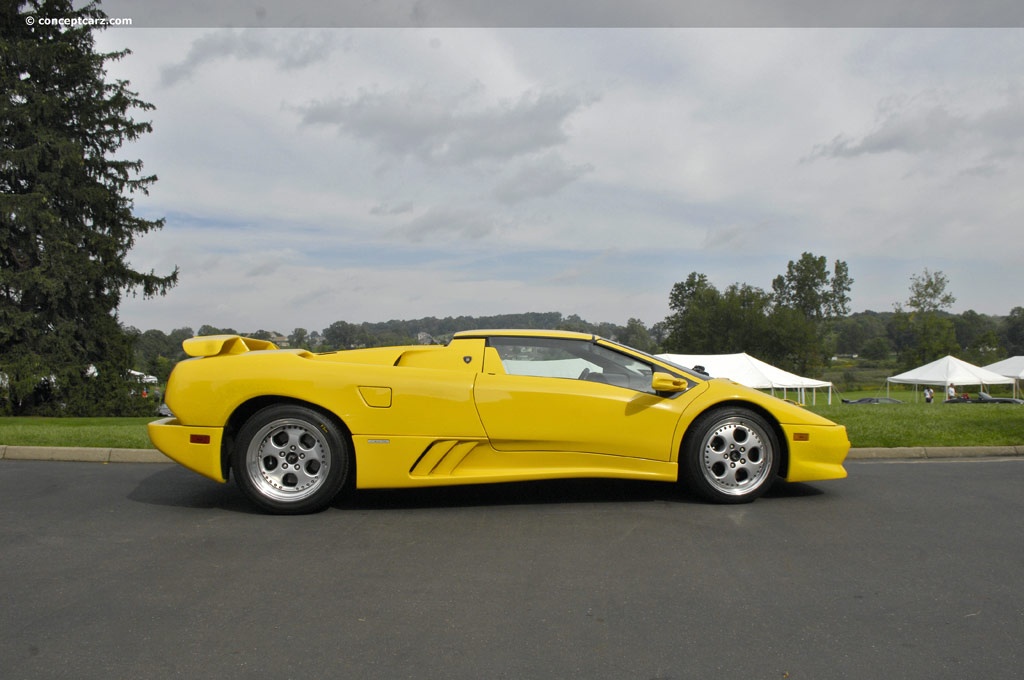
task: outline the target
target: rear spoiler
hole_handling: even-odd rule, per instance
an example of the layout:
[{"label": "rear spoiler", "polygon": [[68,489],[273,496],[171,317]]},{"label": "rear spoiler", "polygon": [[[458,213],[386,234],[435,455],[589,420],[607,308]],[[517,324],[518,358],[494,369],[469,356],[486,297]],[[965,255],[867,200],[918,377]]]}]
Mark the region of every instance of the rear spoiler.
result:
[{"label": "rear spoiler", "polygon": [[251,351],[264,350],[274,350],[279,349],[273,342],[234,335],[214,335],[189,338],[184,341],[182,346],[186,354],[191,357],[206,357],[241,354]]}]

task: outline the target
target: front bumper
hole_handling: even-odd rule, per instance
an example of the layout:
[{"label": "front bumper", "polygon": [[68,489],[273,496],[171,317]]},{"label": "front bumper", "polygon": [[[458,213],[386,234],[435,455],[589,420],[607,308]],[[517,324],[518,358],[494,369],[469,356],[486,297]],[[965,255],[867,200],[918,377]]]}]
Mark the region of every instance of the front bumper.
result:
[{"label": "front bumper", "polygon": [[791,482],[818,481],[845,478],[848,473],[842,465],[851,447],[845,427],[840,425],[821,426],[809,425],[790,425],[782,424],[789,450],[788,470],[784,480]]},{"label": "front bumper", "polygon": [[223,428],[219,427],[184,426],[175,418],[165,418],[148,424],[148,434],[155,447],[165,455],[194,472],[219,482],[227,482],[222,465],[221,450]]}]

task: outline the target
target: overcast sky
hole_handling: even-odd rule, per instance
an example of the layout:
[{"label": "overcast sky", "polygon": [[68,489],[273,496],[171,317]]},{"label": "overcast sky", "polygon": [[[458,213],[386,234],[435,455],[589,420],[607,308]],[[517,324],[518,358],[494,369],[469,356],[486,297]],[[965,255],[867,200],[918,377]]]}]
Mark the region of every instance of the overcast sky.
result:
[{"label": "overcast sky", "polygon": [[1024,28],[462,28],[398,26],[387,28],[134,27],[98,32],[99,50],[132,49],[132,55],[107,67],[110,77],[123,78],[157,110],[138,115],[152,120],[154,132],[123,151],[160,177],[149,195],[135,198],[138,215],[166,219],[165,228],[140,240],[129,257],[135,268],[163,273],[180,266],[180,284],[162,299],[125,299],[119,312],[123,323],[145,330],[211,325],[242,330],[320,330],[334,322],[552,311],[623,324],[633,316],[650,325],[665,318],[670,287],[696,270],[720,288],[739,282],[770,290],[772,279],[806,251],[849,263],[853,311],[888,311],[908,297],[910,277],[927,269],[946,273],[955,308],[1002,315],[1021,305],[1024,231]]}]

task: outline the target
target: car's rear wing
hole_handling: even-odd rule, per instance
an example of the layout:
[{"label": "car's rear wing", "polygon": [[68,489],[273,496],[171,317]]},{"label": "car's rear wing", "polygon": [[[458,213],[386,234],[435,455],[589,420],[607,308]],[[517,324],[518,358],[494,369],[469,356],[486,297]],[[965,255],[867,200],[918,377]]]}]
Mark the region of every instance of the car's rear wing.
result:
[{"label": "car's rear wing", "polygon": [[208,357],[241,354],[251,351],[264,350],[275,350],[279,348],[273,342],[234,335],[214,335],[189,338],[183,342],[183,348],[186,354],[191,357]]}]

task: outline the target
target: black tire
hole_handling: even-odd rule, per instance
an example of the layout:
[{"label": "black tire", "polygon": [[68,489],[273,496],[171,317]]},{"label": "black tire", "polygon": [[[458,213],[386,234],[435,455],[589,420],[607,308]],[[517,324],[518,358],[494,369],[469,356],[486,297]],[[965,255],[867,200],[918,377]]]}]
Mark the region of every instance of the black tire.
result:
[{"label": "black tire", "polygon": [[344,486],[353,467],[351,451],[346,436],[334,421],[313,409],[296,405],[273,405],[262,409],[249,418],[239,432],[231,457],[231,466],[237,485],[248,499],[265,511],[275,514],[298,514],[318,512],[328,507]]},{"label": "black tire", "polygon": [[751,502],[766,492],[775,480],[778,472],[782,453],[775,430],[761,415],[747,408],[739,407],[722,407],[703,413],[691,425],[684,439],[680,460],[680,481],[687,490],[711,502],[723,504],[734,504]]}]

